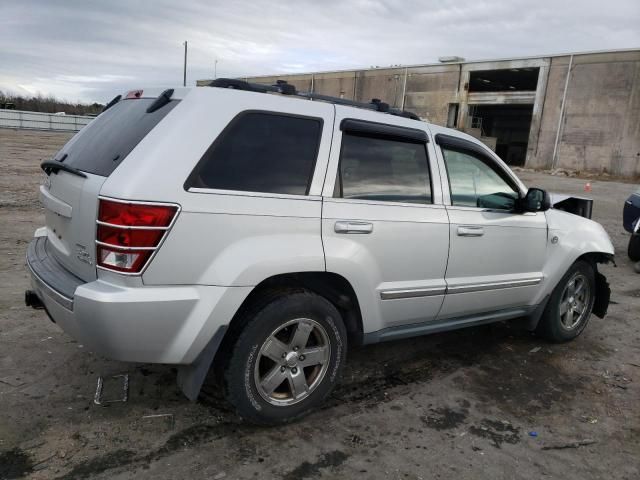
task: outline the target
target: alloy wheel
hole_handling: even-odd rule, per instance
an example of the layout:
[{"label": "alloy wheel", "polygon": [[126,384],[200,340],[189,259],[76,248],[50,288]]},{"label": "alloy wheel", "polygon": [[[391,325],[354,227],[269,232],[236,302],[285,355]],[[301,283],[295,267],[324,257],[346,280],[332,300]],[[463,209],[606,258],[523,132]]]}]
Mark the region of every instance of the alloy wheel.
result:
[{"label": "alloy wheel", "polygon": [[254,371],[254,379],[257,390],[261,397],[269,403],[276,406],[288,406],[299,402],[310,395],[320,384],[328,368],[331,351],[331,347],[328,334],[322,325],[314,320],[306,318],[300,318],[289,321],[271,333],[260,348]]},{"label": "alloy wheel", "polygon": [[567,330],[571,330],[577,327],[584,318],[589,314],[591,295],[590,286],[587,277],[583,274],[578,272],[570,278],[562,292],[559,311],[561,324]]}]

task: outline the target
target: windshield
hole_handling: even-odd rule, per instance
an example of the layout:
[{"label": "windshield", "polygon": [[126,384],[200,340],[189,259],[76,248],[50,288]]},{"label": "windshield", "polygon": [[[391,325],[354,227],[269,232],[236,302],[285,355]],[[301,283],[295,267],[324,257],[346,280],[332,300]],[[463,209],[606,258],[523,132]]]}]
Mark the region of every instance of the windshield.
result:
[{"label": "windshield", "polygon": [[102,113],[75,136],[57,153],[54,159],[59,161],[64,160],[64,164],[85,172],[102,176],[109,176],[122,161],[135,147],[177,104],[177,100],[172,101],[152,113],[146,113],[147,108],[157,99],[151,98],[122,100]]}]

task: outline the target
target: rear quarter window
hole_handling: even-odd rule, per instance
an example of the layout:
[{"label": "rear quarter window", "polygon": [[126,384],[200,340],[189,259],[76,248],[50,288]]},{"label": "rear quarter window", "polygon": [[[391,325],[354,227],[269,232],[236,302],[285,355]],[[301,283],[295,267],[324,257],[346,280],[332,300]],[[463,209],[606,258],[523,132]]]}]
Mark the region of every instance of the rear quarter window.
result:
[{"label": "rear quarter window", "polygon": [[147,108],[157,99],[154,98],[144,98],[122,100],[101,114],[84,128],[63,147],[54,157],[58,160],[62,159],[65,154],[64,163],[85,172],[102,176],[109,176],[139,143],[177,104],[178,100],[173,100],[159,109],[151,113],[146,112]]},{"label": "rear quarter window", "polygon": [[322,119],[264,112],[243,112],[233,120],[205,153],[185,184],[186,189],[193,187],[240,191],[300,195],[307,195],[314,171],[322,130]]}]

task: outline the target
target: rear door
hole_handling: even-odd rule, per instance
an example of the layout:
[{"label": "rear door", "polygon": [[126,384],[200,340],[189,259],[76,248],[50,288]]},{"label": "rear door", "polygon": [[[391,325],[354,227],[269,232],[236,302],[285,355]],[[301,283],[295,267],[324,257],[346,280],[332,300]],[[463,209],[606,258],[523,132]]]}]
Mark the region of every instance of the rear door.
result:
[{"label": "rear door", "polygon": [[47,249],[66,269],[85,281],[96,279],[95,254],[95,234],[99,192],[107,178],[137,145],[177,103],[177,99],[148,114],[147,108],[154,102],[155,98],[133,98],[120,101],[101,114],[78,133],[55,155],[53,159],[77,170],[78,174],[55,169],[48,174],[40,189],[40,197],[45,209],[47,233]]},{"label": "rear door", "polygon": [[547,232],[546,218],[543,212],[527,213],[518,213],[513,210],[516,199],[524,193],[515,178],[483,147],[466,140],[439,134],[435,137],[439,146],[448,180],[450,231],[451,243],[446,276],[447,294],[439,317],[443,319],[524,307],[530,305],[543,279],[542,269],[546,254]]},{"label": "rear door", "polygon": [[388,115],[388,124],[379,123],[382,116],[364,111],[353,119],[353,109],[336,106],[336,121],[329,168],[324,190],[322,230],[327,270],[349,279],[357,294],[365,323],[364,332],[368,333],[391,327],[433,320],[440,309],[446,288],[444,277],[448,253],[449,233],[448,219],[442,200],[438,168],[431,160],[432,152],[425,125]]}]

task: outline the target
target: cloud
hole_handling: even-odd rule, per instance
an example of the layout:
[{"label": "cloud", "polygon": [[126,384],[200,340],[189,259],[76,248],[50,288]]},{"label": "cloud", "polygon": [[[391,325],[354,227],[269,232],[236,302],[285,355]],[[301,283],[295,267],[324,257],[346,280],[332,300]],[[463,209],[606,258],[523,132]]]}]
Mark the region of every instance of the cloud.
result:
[{"label": "cloud", "polygon": [[125,75],[114,75],[104,74],[96,76],[80,75],[59,75],[55,78],[61,82],[76,83],[84,83],[88,84],[97,83],[108,83],[120,81],[125,80],[133,79],[133,77]]},{"label": "cloud", "polygon": [[183,40],[189,40],[188,75],[189,85],[199,78],[212,78],[216,58],[218,76],[240,76],[357,68],[379,65],[431,63],[443,55],[459,55],[470,59],[497,58],[565,52],[640,47],[640,4],[635,0],[611,0],[605,4],[600,1],[514,0],[507,2],[496,0],[340,0],[280,2],[257,0],[247,3],[215,0],[180,2],[165,0],[132,2],[124,0],[100,1],[72,0],[53,2],[46,0],[23,0],[3,3],[0,21],[0,89],[50,94],[72,100],[105,102],[117,94],[135,87],[177,85],[182,83]]}]

